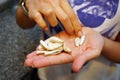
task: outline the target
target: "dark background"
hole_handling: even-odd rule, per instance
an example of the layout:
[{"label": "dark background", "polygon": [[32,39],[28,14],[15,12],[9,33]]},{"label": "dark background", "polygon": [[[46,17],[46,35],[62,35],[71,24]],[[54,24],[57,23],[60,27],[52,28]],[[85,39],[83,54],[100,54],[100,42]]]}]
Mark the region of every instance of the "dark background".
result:
[{"label": "dark background", "polygon": [[24,64],[25,57],[29,52],[34,51],[39,42],[39,37],[40,31],[37,27],[31,28],[33,29],[24,30],[19,27],[16,23],[15,17],[17,5],[18,5],[18,0],[0,0],[0,80],[21,80],[25,75],[31,71],[31,68],[25,67]]}]

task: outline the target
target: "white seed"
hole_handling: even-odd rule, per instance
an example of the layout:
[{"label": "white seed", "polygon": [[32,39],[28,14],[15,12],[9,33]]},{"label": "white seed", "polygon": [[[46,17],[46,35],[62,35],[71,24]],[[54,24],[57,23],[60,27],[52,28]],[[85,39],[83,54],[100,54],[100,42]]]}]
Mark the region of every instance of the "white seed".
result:
[{"label": "white seed", "polygon": [[84,34],[81,38],[79,45],[82,45],[85,40],[85,36]]},{"label": "white seed", "polygon": [[57,54],[61,53],[62,50],[63,52],[63,48],[61,47],[55,50],[49,51],[47,51],[43,54],[46,55]]},{"label": "white seed", "polygon": [[42,51],[38,50],[37,49],[36,54],[43,54],[47,55],[54,54],[59,54],[62,50],[63,52],[63,47],[61,47],[55,50],[49,51]]},{"label": "white seed", "polygon": [[57,37],[53,36],[44,41],[47,42],[57,43],[61,43],[65,42]]},{"label": "white seed", "polygon": [[63,40],[62,40],[57,37],[53,36],[54,37],[51,37],[44,41],[42,40],[40,40],[40,44],[41,44],[38,48],[36,52],[38,54],[42,54],[46,55],[57,54],[62,53],[60,52],[64,51],[68,53],[71,53],[71,50],[65,45]]},{"label": "white seed", "polygon": [[42,51],[38,50],[37,49],[36,54],[43,54],[47,51]]},{"label": "white seed", "polygon": [[52,51],[47,51],[43,54],[46,55],[57,54],[60,52],[58,50],[54,50]]},{"label": "white seed", "polygon": [[37,48],[37,50],[47,50],[41,45],[40,44]]},{"label": "white seed", "polygon": [[80,38],[78,37],[76,38],[75,39],[75,46],[79,46],[80,42]]},{"label": "white seed", "polygon": [[48,50],[54,50],[62,46],[64,44],[60,43],[53,43],[49,42],[51,43],[47,43],[48,47]]},{"label": "white seed", "polygon": [[69,53],[73,52],[64,44],[63,43],[63,48],[65,52]]},{"label": "white seed", "polygon": [[48,47],[46,43],[42,40],[40,40],[41,45],[46,49],[48,49]]},{"label": "white seed", "polygon": [[63,45],[60,43],[46,43],[45,41],[41,40],[40,42],[43,47],[47,50],[53,50],[60,47],[61,46]]}]

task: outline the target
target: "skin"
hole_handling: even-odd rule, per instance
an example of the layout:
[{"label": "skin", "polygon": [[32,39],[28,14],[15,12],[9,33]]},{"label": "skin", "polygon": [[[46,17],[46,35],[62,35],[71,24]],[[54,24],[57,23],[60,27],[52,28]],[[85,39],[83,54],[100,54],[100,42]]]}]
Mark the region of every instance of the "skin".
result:
[{"label": "skin", "polygon": [[[74,42],[75,36],[71,35],[73,36],[68,35],[67,33],[63,31],[57,34],[56,36],[65,41],[65,43],[72,51],[72,53],[71,54],[65,53],[61,53],[57,55],[46,56],[42,55],[37,55],[35,51],[29,54],[28,55],[25,61],[25,65],[27,66],[31,66],[37,68],[38,68],[54,65],[58,64],[71,63],[72,61],[72,68],[74,72],[78,72],[84,64],[90,60],[91,60],[100,56],[101,52],[106,52],[102,55],[104,55],[109,59],[112,61],[116,62],[120,62],[120,48],[119,50],[120,46],[120,43],[115,41],[113,41],[102,36],[97,32],[89,28],[83,28],[82,30],[84,35],[86,36],[85,42],[83,43],[84,44],[78,47],[75,47]],[[72,44],[69,44],[70,43]]]},{"label": "skin", "polygon": [[[85,63],[90,60],[98,57],[101,53],[102,51],[102,55],[103,55],[108,59],[114,62],[120,63],[120,43],[120,38],[117,39],[117,41],[114,41],[106,38],[102,36],[97,32],[89,28],[82,28],[82,31],[83,33],[86,37],[86,39],[82,46],[78,47],[75,47],[74,45],[74,41],[76,34],[79,35],[81,35],[81,25],[78,20],[76,15],[74,13],[71,8],[68,4],[67,0],[30,0],[26,0],[26,7],[28,10],[28,12],[29,16],[25,16],[22,11],[19,5],[16,12],[16,20],[19,26],[25,29],[32,28],[36,23],[41,29],[45,30],[49,30],[48,29],[47,25],[43,18],[44,15],[44,17],[48,22],[51,26],[56,26],[58,22],[57,19],[59,19],[63,25],[66,31],[67,32],[63,31],[57,34],[56,36],[64,40],[66,45],[72,50],[72,54],[62,53],[58,55],[47,56],[41,55],[37,55],[35,51],[29,54],[26,59],[25,61],[25,65],[28,66],[32,66],[38,68],[39,68],[52,65],[68,63],[72,62],[73,63],[72,68],[74,72],[78,72],[80,70],[84,63]],[[118,35],[119,37],[120,35],[120,34]],[[68,34],[73,34],[71,35]],[[69,44],[70,43],[72,44]]]},{"label": "skin", "polygon": [[[47,21],[50,25],[54,27],[58,24],[58,20],[62,23],[64,27],[66,32],[69,34],[74,34],[78,35],[78,31],[82,30],[81,29],[82,24],[79,22],[77,17],[70,6],[67,0],[26,0],[26,8],[28,11],[28,16],[25,16],[22,11],[19,5],[16,12],[16,21],[18,24],[20,26],[25,29],[28,28],[32,28],[36,23],[41,29],[46,30],[48,30],[48,26],[46,22]],[[45,18],[46,20],[46,21],[44,20]]]}]

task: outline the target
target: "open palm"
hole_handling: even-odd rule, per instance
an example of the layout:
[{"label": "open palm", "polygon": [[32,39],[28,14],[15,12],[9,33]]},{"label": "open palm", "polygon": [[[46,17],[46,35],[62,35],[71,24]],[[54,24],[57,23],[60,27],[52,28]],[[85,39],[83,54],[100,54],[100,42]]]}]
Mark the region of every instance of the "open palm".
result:
[{"label": "open palm", "polygon": [[99,56],[101,52],[104,42],[104,41],[101,35],[97,32],[89,28],[87,28],[83,27],[82,29],[83,33],[86,37],[84,42],[83,45],[82,45],[78,47],[75,46],[74,41],[76,37],[77,36],[72,36],[67,34],[65,31],[63,31],[57,34],[56,36],[63,40],[64,40],[65,44],[72,50],[72,53],[71,54],[65,53],[61,53],[57,55],[52,55],[48,56],[42,55],[37,55],[35,50],[34,52],[33,52],[27,55],[27,57],[25,61],[25,65],[28,66],[32,66],[38,68],[39,68],[43,67],[57,64],[61,64],[73,62],[73,66],[72,67],[73,71],[78,72],[79,70],[83,65],[83,64],[89,60],[93,59]]}]

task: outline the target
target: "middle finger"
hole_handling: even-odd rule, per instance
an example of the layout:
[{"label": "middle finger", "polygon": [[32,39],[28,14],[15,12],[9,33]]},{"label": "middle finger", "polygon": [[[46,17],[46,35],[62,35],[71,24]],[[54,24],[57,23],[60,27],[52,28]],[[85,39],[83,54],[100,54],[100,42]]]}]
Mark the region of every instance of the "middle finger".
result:
[{"label": "middle finger", "polygon": [[82,24],[79,22],[78,18],[72,9],[67,0],[59,0],[61,1],[61,5],[60,5],[62,8],[66,13],[69,17],[72,24],[72,26],[76,35],[78,35],[78,32],[82,30],[81,29]]},{"label": "middle finger", "polygon": [[73,34],[74,30],[73,32],[73,27],[69,17],[66,13],[60,6],[59,4],[56,4],[61,2],[57,1],[59,2],[55,1],[56,2],[49,0],[50,3],[55,11],[55,13],[57,17],[63,25],[65,29],[67,32],[67,33],[72,34]]},{"label": "middle finger", "polygon": [[51,6],[47,3],[45,3],[41,4],[41,6],[39,8],[40,11],[44,16],[47,20],[50,25],[52,26],[56,26],[58,24],[55,13]]}]

